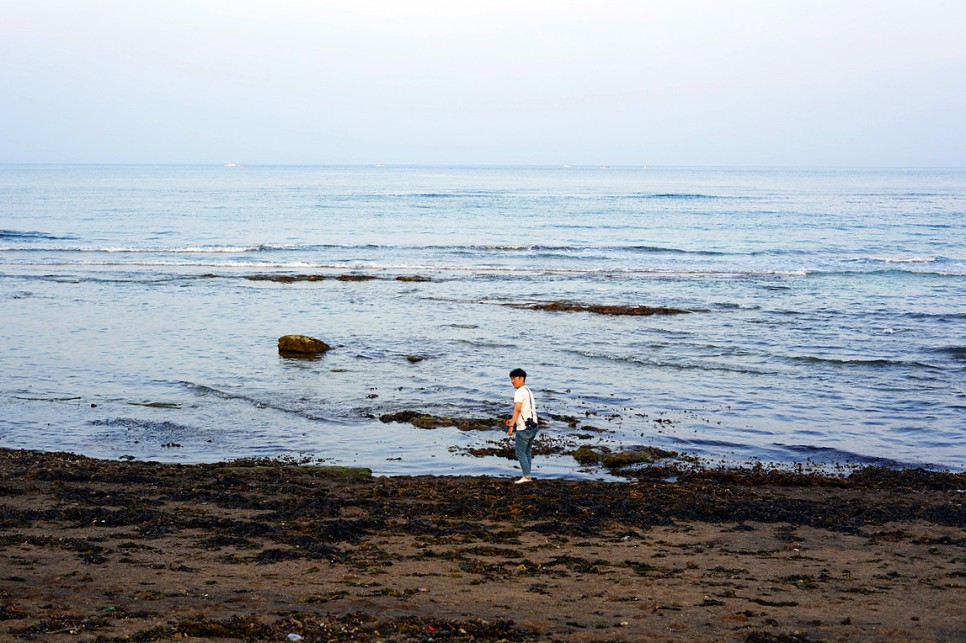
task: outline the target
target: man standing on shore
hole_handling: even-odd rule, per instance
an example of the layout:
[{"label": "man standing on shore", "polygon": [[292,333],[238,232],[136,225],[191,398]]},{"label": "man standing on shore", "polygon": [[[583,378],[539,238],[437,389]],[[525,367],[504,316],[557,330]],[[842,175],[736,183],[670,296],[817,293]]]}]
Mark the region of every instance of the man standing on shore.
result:
[{"label": "man standing on shore", "polygon": [[525,483],[531,481],[532,446],[539,429],[535,403],[532,392],[525,384],[527,374],[523,369],[517,368],[510,372],[510,380],[515,389],[513,413],[512,417],[506,421],[509,436],[515,435],[515,452],[522,470],[522,476],[515,484]]}]

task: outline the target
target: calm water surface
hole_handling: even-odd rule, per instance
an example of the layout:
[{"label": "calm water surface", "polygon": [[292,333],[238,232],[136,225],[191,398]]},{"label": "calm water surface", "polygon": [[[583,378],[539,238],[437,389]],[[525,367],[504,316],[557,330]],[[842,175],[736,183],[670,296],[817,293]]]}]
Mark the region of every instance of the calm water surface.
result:
[{"label": "calm water surface", "polygon": [[[0,447],[74,451],[92,456],[196,462],[255,456],[304,455],[327,462],[368,466],[380,474],[513,474],[516,463],[496,457],[471,457],[465,449],[500,442],[500,433],[421,429],[378,421],[380,414],[412,409],[448,416],[488,417],[507,412],[512,394],[506,372],[522,365],[545,415],[577,417],[601,435],[553,421],[545,435],[616,448],[652,445],[693,454],[713,463],[894,463],[966,470],[966,170],[844,170],[417,167],[7,166],[0,166]],[[521,310],[513,305],[557,300],[589,304],[669,306],[694,311],[685,316],[626,317]],[[336,347],[318,361],[279,358],[275,340],[288,333],[313,334]],[[316,281],[289,284],[245,279],[251,275],[353,274],[383,277],[371,282]],[[538,458],[538,476],[600,477],[567,457]],[[422,275],[430,282],[397,282],[402,275]]]}]

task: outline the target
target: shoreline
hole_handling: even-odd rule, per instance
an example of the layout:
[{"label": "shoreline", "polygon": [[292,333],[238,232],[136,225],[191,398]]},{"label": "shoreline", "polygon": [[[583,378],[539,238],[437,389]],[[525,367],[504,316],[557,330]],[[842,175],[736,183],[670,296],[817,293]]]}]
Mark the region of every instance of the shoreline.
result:
[{"label": "shoreline", "polygon": [[665,467],[644,467],[634,481],[622,482],[543,480],[513,486],[512,477],[444,476],[371,477],[365,470],[258,460],[189,465],[99,460],[71,454],[0,449],[0,639],[57,641],[154,641],[189,636],[212,640],[285,640],[290,633],[307,640],[415,641],[880,640],[963,640],[966,632],[966,473],[867,467],[845,477],[767,469],[680,469],[671,477]]},{"label": "shoreline", "polygon": [[[104,436],[112,448],[91,448],[105,441],[72,444],[49,440],[8,439],[2,449],[72,453],[96,459],[188,465],[271,458],[281,463],[306,465],[368,467],[378,476],[403,477],[427,475],[500,477],[519,471],[512,441],[505,436],[505,415],[481,413],[473,415],[440,415],[418,408],[382,413],[366,410],[360,422],[341,425],[339,431],[320,439],[334,438],[335,444],[323,449],[321,442],[259,452],[250,448],[217,449],[212,440],[186,439],[185,427],[164,419],[142,420],[127,416],[80,420],[104,429]],[[634,481],[641,476],[652,478],[659,467],[674,475],[683,470],[766,470],[836,477],[869,468],[924,470],[939,473],[966,473],[965,469],[950,462],[870,455],[824,447],[797,446],[799,459],[767,458],[767,453],[756,454],[754,445],[730,444],[731,452],[711,454],[664,435],[683,420],[656,414],[652,433],[623,432],[610,426],[610,418],[584,417],[548,412],[541,419],[541,430],[534,445],[534,470],[539,477],[580,481]],[[384,440],[400,443],[388,452],[382,448],[365,450],[365,445],[341,443],[352,430],[365,428]],[[158,400],[127,404],[152,409],[180,409],[182,405]],[[78,405],[100,411],[103,405],[78,398]],[[110,439],[118,436],[127,446],[118,447]]]}]

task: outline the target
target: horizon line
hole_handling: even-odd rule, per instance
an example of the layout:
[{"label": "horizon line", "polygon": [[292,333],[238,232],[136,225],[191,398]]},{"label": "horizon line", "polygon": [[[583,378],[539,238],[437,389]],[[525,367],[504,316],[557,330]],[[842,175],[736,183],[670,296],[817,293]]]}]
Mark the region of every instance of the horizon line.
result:
[{"label": "horizon line", "polygon": [[713,164],[593,163],[441,163],[335,162],[315,163],[281,162],[258,163],[229,161],[225,162],[126,162],[74,161],[36,161],[28,162],[0,161],[0,167],[9,166],[112,166],[145,167],[227,167],[231,169],[253,167],[347,167],[380,169],[403,168],[512,168],[557,169],[633,169],[650,170],[673,169],[780,169],[891,170],[965,170],[966,165],[801,165],[737,164],[733,165]]}]

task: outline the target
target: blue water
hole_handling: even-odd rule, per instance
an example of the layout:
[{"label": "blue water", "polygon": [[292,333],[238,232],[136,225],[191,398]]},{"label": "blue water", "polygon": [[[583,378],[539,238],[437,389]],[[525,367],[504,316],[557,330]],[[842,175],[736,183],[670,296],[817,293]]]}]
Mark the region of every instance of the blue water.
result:
[{"label": "blue water", "polygon": [[[544,415],[579,417],[581,428],[552,420],[546,436],[621,449],[648,444],[694,455],[707,463],[890,463],[966,470],[966,170],[422,167],[5,166],[0,170],[0,447],[71,451],[101,457],[196,462],[255,456],[302,456],[326,462],[368,466],[381,474],[513,474],[515,463],[497,457],[473,458],[465,449],[500,443],[500,434],[381,423],[378,415],[412,408],[447,416],[483,417],[507,413],[513,395],[506,373],[518,365],[526,369]],[[527,310],[510,306],[556,300],[580,303],[665,306],[692,310],[686,316],[620,317]],[[286,333],[313,334],[336,347],[319,361],[291,360],[277,355],[276,339]],[[245,279],[253,275],[351,273],[385,277],[370,282],[315,281],[288,284]],[[536,476],[606,477],[564,456],[537,458]],[[431,282],[397,282],[402,275],[422,275]]]}]

